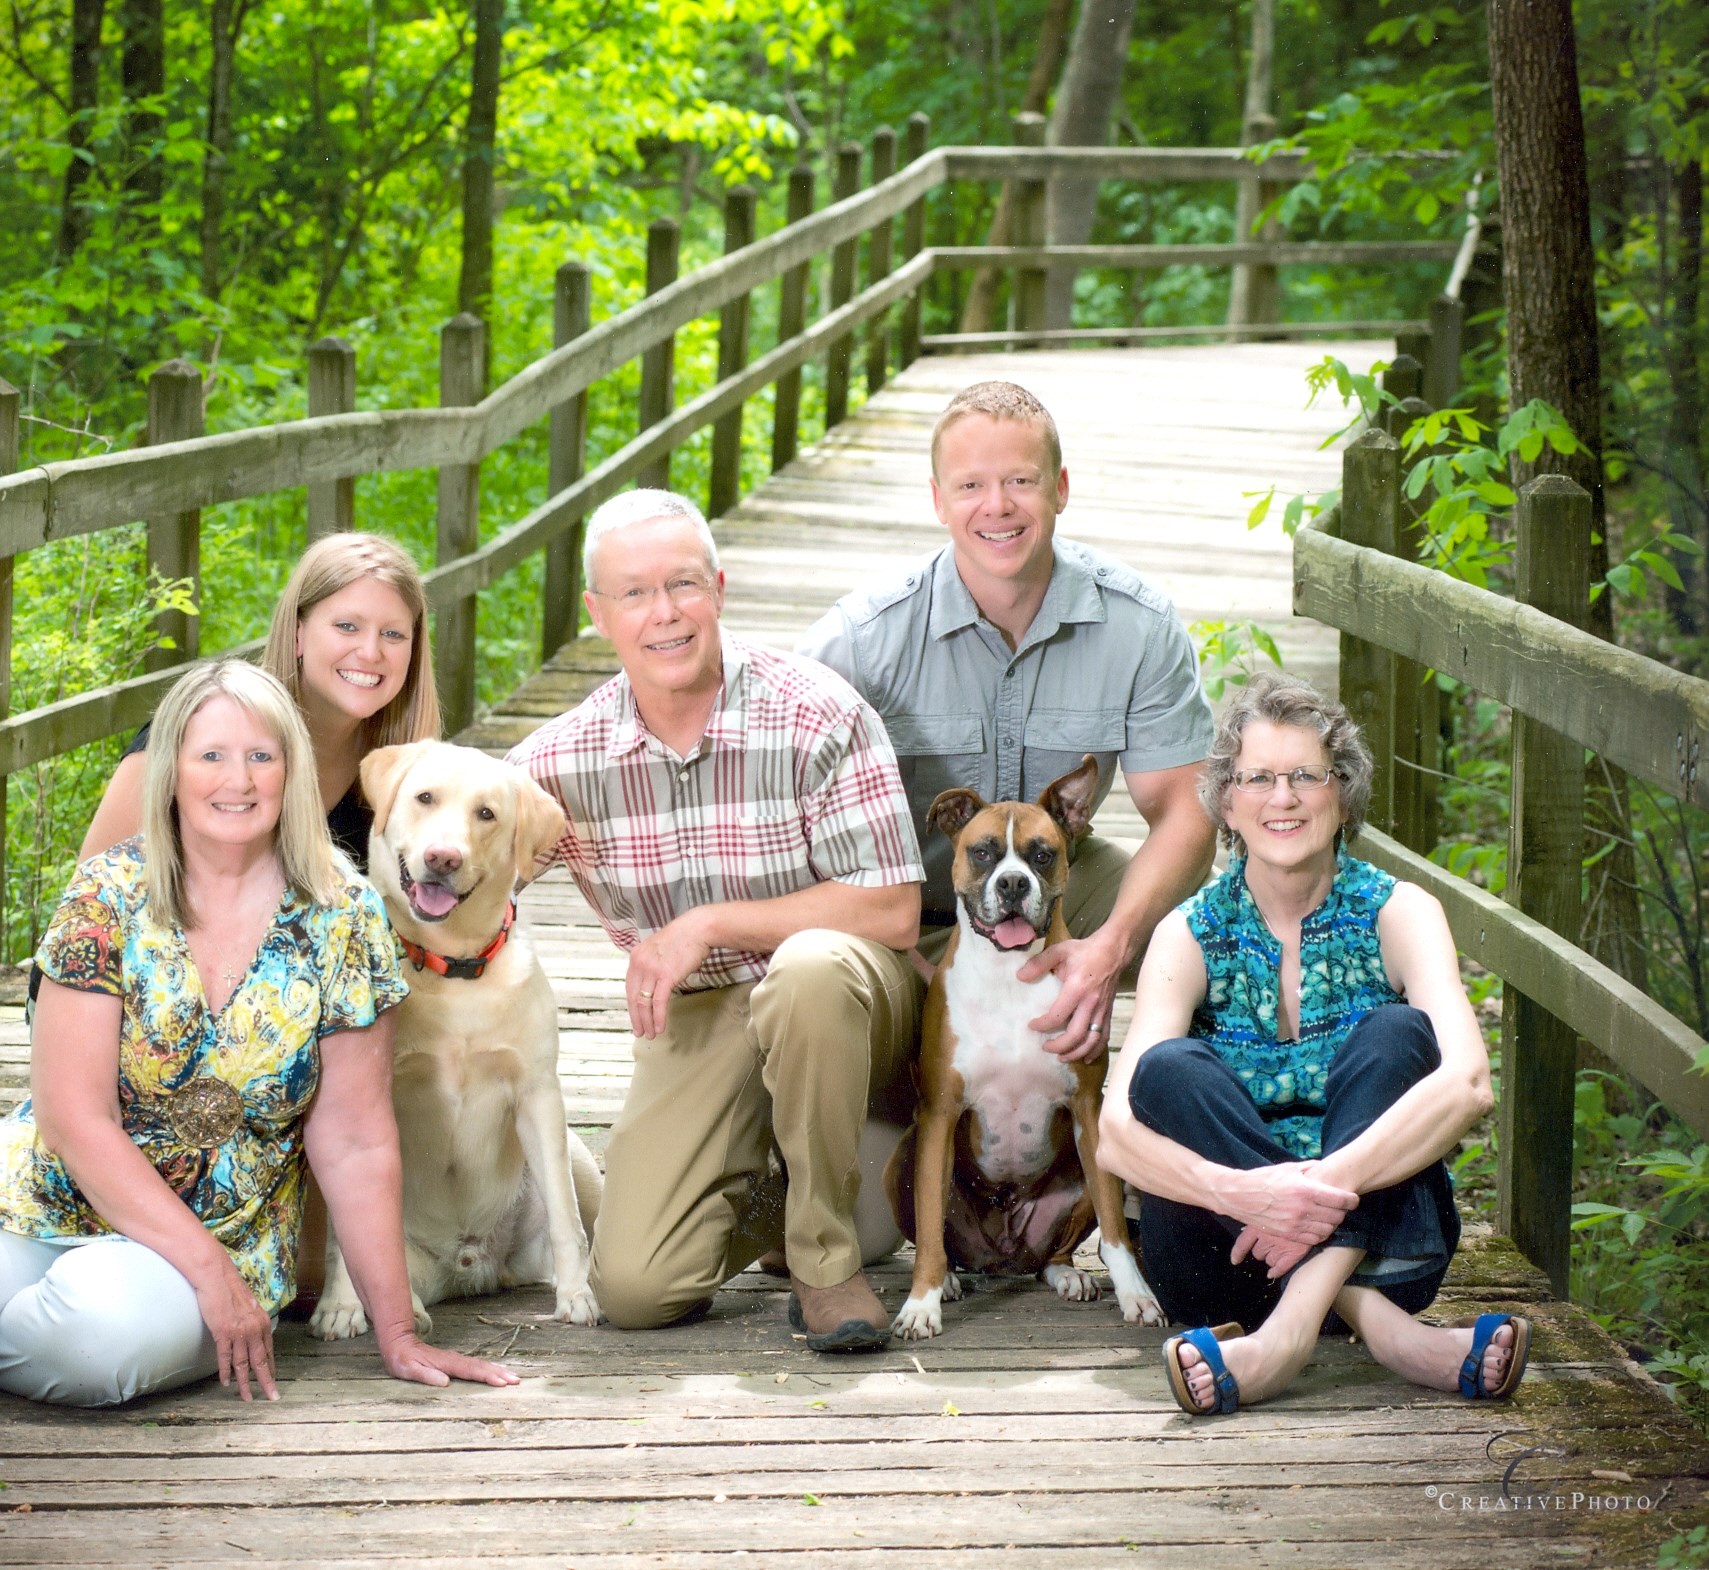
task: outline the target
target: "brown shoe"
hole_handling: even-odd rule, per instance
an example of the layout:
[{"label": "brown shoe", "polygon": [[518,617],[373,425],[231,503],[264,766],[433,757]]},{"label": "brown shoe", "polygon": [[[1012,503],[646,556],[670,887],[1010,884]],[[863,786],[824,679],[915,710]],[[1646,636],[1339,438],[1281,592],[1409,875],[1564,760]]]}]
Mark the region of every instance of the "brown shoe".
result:
[{"label": "brown shoe", "polygon": [[891,1338],[890,1318],[860,1270],[842,1282],[830,1287],[811,1287],[790,1273],[789,1322],[795,1330],[804,1332],[808,1347],[821,1352],[869,1351],[883,1348]]},{"label": "brown shoe", "polygon": [[778,1278],[787,1278],[790,1274],[785,1251],[781,1249],[769,1249],[760,1255],[755,1262],[758,1268],[767,1275]]}]

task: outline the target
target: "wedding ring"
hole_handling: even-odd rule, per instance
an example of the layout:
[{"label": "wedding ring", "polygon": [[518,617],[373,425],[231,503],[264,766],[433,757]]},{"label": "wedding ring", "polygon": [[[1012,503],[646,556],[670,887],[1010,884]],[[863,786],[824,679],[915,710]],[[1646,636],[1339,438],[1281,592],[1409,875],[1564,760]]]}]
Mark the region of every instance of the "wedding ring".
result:
[{"label": "wedding ring", "polygon": [[648,989],[640,991],[640,997],[644,999],[650,999],[654,994],[652,989]]}]

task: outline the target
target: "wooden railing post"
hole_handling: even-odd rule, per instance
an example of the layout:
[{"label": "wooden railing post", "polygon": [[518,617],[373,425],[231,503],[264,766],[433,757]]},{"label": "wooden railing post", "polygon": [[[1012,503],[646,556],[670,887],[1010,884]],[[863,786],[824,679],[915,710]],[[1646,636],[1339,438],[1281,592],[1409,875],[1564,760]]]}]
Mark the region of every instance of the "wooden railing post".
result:
[{"label": "wooden railing post", "polygon": [[[0,720],[9,714],[12,659],[15,556],[8,554],[0,559]],[[19,390],[0,377],[0,477],[15,473],[19,463],[21,397]],[[7,777],[0,773],[0,963],[9,959],[8,934],[6,922]]]},{"label": "wooden railing post", "polygon": [[[1403,351],[1398,351],[1383,374],[1382,389],[1402,401],[1420,396],[1422,388],[1422,367],[1420,361],[1412,355]],[[1392,413],[1392,406],[1385,405],[1385,411]],[[1391,428],[1391,434],[1397,434]]]},{"label": "wooden railing post", "polygon": [[[1023,268],[1015,272],[1011,300],[1012,327],[1018,331],[1041,331],[1046,323],[1046,296],[1048,273],[1044,268]],[[1047,180],[1016,181],[1014,243],[1019,246],[1044,246],[1047,242]],[[1041,147],[1045,144],[1046,122],[1042,114],[1023,111],[1014,117],[1014,135],[1017,146]]]},{"label": "wooden railing post", "polygon": [[[174,359],[158,367],[149,380],[146,445],[154,446],[204,435],[201,372],[186,360]],[[199,509],[147,521],[147,567],[168,581],[189,579],[198,605],[201,595],[199,568]],[[197,657],[199,646],[199,618],[178,610],[165,610],[156,619],[156,628],[164,643],[148,651],[144,668],[158,671]]]},{"label": "wooden railing post", "polygon": [[[330,336],[311,344],[308,350],[308,417],[353,413],[356,406],[356,354],[353,345],[341,338]],[[307,485],[307,538],[311,542],[327,534],[352,530],[355,525],[355,477],[347,476],[340,479],[313,483]]]},{"label": "wooden railing post", "polygon": [[[903,302],[900,319],[898,369],[905,369],[918,357],[924,289],[924,284]],[[918,255],[924,244],[925,224],[925,196],[923,195],[905,210],[903,217],[901,259],[904,264]],[[925,112],[917,111],[909,116],[903,142],[902,158],[905,165],[911,165],[926,154],[929,140],[930,118]]]},{"label": "wooden railing post", "polygon": [[[887,377],[888,363],[889,314],[887,310],[874,318],[868,328],[866,374],[867,392],[869,397],[882,387]],[[876,285],[891,273],[893,262],[893,219],[884,219],[871,229],[868,236],[868,286]],[[894,174],[896,166],[897,136],[894,130],[886,126],[873,133],[870,184],[875,186]]]},{"label": "wooden railing post", "polygon": [[[739,405],[714,422],[707,516],[714,519],[728,511],[740,499],[743,408]],[[720,314],[717,379],[720,383],[743,369],[748,359],[751,293],[744,293],[724,306]],[[725,194],[725,255],[749,246],[756,237],[756,194],[752,187],[740,184]]]},{"label": "wooden railing post", "polygon": [[[446,735],[454,735],[472,722],[475,713],[477,599],[472,593],[437,611],[434,638],[435,675]],[[440,338],[440,404],[445,407],[463,407],[478,403],[483,395],[486,329],[480,317],[461,312],[442,328]],[[479,542],[479,465],[446,465],[438,470],[436,563],[442,565],[475,550]]]},{"label": "wooden railing post", "polygon": [[1400,332],[1395,335],[1396,351],[1396,358],[1403,356],[1410,358],[1422,367],[1429,362],[1431,335],[1428,329],[1415,332]]},{"label": "wooden railing post", "polygon": [[[1281,295],[1278,267],[1269,263],[1245,263],[1234,266],[1227,320],[1230,326],[1273,324],[1280,320]],[[1271,242],[1281,238],[1280,226],[1270,218],[1259,233],[1253,233],[1259,214],[1280,194],[1281,186],[1260,179],[1255,166],[1242,173],[1236,192],[1235,244],[1244,244],[1259,240]],[[1268,142],[1276,136],[1278,124],[1274,116],[1267,113],[1249,114],[1243,130],[1242,145],[1249,147]],[[1253,338],[1264,336],[1254,332]]]},{"label": "wooden railing post", "polygon": [[[825,394],[826,430],[842,422],[847,414],[853,344],[851,335],[843,335],[831,345],[828,353]],[[853,298],[859,244],[857,236],[836,246],[832,252],[829,307],[833,312]],[[861,156],[860,144],[850,141],[841,145],[837,152],[833,189],[833,202],[839,202],[855,195],[859,191]]]},{"label": "wooden railing post", "polygon": [[[1538,1001],[1509,988],[1504,991],[1499,1139],[1499,1226],[1548,1275],[1556,1295],[1565,1297],[1569,1286],[1576,1034]],[[1585,771],[1583,746],[1516,711],[1512,718],[1512,789],[1506,899],[1563,937],[1576,942],[1580,933]],[[1542,475],[1520,490],[1516,511],[1516,598],[1582,630],[1587,623],[1591,514],[1590,495],[1565,475]]]},{"label": "wooden railing post", "polygon": [[[674,332],[642,355],[638,410],[638,433],[643,433],[666,417],[674,407]],[[677,279],[680,248],[680,225],[667,217],[653,221],[648,230],[645,292],[649,298]],[[637,488],[670,488],[670,456],[668,452],[636,474]]]},{"label": "wooden railing post", "polygon": [[[798,367],[782,374],[776,382],[772,446],[772,468],[774,473],[794,459],[798,446],[802,370]],[[801,333],[805,326],[810,263],[804,262],[784,273],[780,282],[778,341],[781,345]],[[790,172],[787,202],[787,223],[793,225],[810,216],[814,207],[815,175],[810,165],[798,165]]]},{"label": "wooden railing post", "polygon": [[[1389,833],[1393,826],[1397,703],[1404,701],[1397,691],[1396,657],[1379,646],[1343,633],[1340,637],[1340,699],[1361,729],[1376,765],[1368,818],[1374,827]],[[1374,548],[1390,555],[1400,555],[1400,525],[1399,447],[1393,438],[1379,429],[1367,429],[1344,452],[1341,509],[1342,537],[1352,544]]]},{"label": "wooden railing post", "polygon": [[[583,520],[578,518],[545,548],[541,648],[543,661],[551,658],[563,644],[574,639],[579,631],[582,593],[581,568]],[[584,471],[588,400],[585,390],[554,407],[550,419],[548,492],[555,496],[581,478]],[[585,264],[570,260],[556,270],[554,289],[554,348],[564,347],[587,331],[591,322],[591,272]]]},{"label": "wooden railing post", "polygon": [[1430,308],[1430,349],[1425,361],[1422,396],[1435,409],[1448,408],[1461,386],[1460,368],[1465,312],[1462,301],[1443,295],[1433,301]]}]

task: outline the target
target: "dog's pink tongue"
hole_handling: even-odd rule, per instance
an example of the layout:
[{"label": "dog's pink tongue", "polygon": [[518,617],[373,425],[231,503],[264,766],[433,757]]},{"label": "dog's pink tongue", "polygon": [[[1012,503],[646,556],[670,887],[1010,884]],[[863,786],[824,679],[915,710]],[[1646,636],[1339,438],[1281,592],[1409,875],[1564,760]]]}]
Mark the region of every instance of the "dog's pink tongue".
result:
[{"label": "dog's pink tongue", "polygon": [[411,894],[412,903],[423,914],[434,918],[446,916],[456,905],[458,899],[452,890],[442,885],[418,881],[413,887]]},{"label": "dog's pink tongue", "polygon": [[1031,924],[1021,917],[1012,916],[998,923],[993,930],[993,938],[997,945],[1004,950],[1011,950],[1029,945],[1035,939],[1036,934]]}]

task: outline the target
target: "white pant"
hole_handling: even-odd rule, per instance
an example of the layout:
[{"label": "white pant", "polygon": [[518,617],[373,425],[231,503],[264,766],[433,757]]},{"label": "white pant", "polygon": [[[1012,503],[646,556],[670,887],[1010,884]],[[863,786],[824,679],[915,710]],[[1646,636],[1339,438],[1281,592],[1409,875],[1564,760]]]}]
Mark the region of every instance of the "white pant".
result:
[{"label": "white pant", "polygon": [[117,1237],[46,1242],[0,1231],[0,1390],[41,1401],[78,1406],[108,1406],[195,1381],[217,1372],[217,1349],[200,1316],[195,1293],[181,1273],[157,1253],[130,1239]]}]

